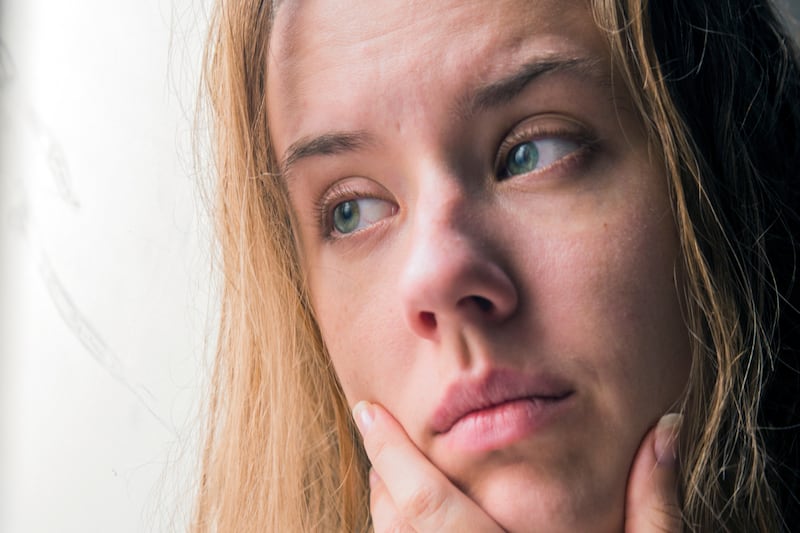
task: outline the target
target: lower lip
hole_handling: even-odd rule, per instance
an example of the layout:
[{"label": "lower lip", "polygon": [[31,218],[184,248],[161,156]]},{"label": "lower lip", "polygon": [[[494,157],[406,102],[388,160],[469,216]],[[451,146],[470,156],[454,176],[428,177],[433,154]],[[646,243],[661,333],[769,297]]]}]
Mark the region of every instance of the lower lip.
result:
[{"label": "lower lip", "polygon": [[568,407],[572,394],[558,398],[522,398],[470,413],[458,420],[451,429],[442,435],[449,446],[463,451],[478,452],[500,449],[526,438],[541,430]]}]

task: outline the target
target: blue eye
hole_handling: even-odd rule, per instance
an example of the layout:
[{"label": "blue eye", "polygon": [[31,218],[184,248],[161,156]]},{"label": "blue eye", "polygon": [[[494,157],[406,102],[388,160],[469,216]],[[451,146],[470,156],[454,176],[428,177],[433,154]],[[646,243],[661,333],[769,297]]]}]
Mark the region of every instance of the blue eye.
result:
[{"label": "blue eye", "polygon": [[527,142],[514,146],[509,152],[506,163],[507,172],[511,175],[523,174],[535,170],[539,160],[539,151],[535,142]]},{"label": "blue eye", "polygon": [[357,200],[350,200],[339,204],[334,208],[333,215],[333,225],[335,230],[341,233],[348,233],[357,230],[360,218],[360,211]]},{"label": "blue eye", "polygon": [[348,234],[365,228],[393,214],[396,210],[395,205],[387,201],[375,198],[359,198],[341,202],[334,207],[332,214],[332,222],[333,230],[340,234]]},{"label": "blue eye", "polygon": [[530,140],[515,145],[509,149],[505,157],[504,166],[499,173],[501,178],[521,175],[543,169],[581,148],[581,144],[571,139],[559,138],[543,138]]}]

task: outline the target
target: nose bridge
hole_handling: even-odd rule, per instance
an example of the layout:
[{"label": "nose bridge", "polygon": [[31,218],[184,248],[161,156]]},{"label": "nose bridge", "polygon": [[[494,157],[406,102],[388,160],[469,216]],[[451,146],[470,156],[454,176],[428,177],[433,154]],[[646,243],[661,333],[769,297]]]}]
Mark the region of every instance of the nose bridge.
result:
[{"label": "nose bridge", "polygon": [[517,293],[511,278],[502,265],[502,252],[489,242],[480,197],[446,175],[433,175],[419,188],[416,201],[410,208],[411,228],[400,287],[407,324],[416,334],[430,340],[438,340],[443,330],[462,327],[468,323],[498,322],[512,314],[517,304]]},{"label": "nose bridge", "polygon": [[420,182],[412,215],[412,227],[410,235],[408,262],[406,266],[406,281],[415,286],[430,284],[440,284],[455,275],[469,263],[472,250],[480,239],[470,226],[470,221],[467,215],[472,203],[464,187],[443,172],[430,172]]},{"label": "nose bridge", "polygon": [[404,280],[406,288],[412,297],[420,297],[422,292],[429,293],[431,298],[437,297],[429,292],[435,286],[441,287],[459,275],[459,271],[468,267],[474,236],[459,224],[458,205],[459,200],[454,198],[428,198],[418,204],[410,240],[410,251],[404,271]]},{"label": "nose bridge", "polygon": [[[414,226],[413,237],[420,244],[424,244],[425,238],[446,237],[462,243],[466,243],[466,237],[475,237],[466,225],[468,221],[465,216],[468,210],[470,201],[464,188],[449,180],[441,180],[439,184],[426,188],[421,188],[414,218]],[[438,244],[445,245],[448,241],[439,241]]]}]

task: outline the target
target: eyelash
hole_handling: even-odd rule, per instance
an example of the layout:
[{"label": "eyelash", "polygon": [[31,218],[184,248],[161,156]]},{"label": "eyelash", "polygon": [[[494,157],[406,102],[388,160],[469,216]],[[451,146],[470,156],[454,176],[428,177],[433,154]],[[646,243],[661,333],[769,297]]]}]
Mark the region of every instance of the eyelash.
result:
[{"label": "eyelash", "polygon": [[511,150],[520,144],[535,141],[542,141],[548,139],[557,139],[574,142],[577,146],[576,150],[543,168],[532,171],[526,174],[537,174],[545,172],[553,167],[558,166],[568,161],[588,155],[597,144],[597,140],[582,132],[564,129],[529,126],[530,127],[517,128],[504,137],[498,148],[494,168],[495,177],[500,181],[517,176],[511,175],[504,175],[503,169]]},{"label": "eyelash", "polygon": [[[533,141],[551,139],[560,139],[576,143],[577,147],[574,151],[541,169],[534,170],[527,174],[538,174],[572,160],[576,160],[589,154],[598,142],[585,134],[564,129],[533,127],[514,128],[510,134],[506,135],[498,147],[494,170],[496,178],[500,181],[511,178],[516,176],[503,176],[501,170],[505,163],[511,150],[519,144]],[[315,202],[314,209],[317,226],[320,230],[322,238],[327,241],[333,241],[350,236],[335,233],[333,226],[333,211],[340,203],[353,200],[375,198],[374,194],[353,187],[346,183],[335,186]]]},{"label": "eyelash", "polygon": [[373,198],[374,195],[356,189],[347,184],[342,184],[336,186],[330,190],[315,203],[314,209],[317,226],[320,230],[324,240],[335,240],[344,237],[334,233],[333,224],[333,211],[339,203],[354,200],[365,198]]}]

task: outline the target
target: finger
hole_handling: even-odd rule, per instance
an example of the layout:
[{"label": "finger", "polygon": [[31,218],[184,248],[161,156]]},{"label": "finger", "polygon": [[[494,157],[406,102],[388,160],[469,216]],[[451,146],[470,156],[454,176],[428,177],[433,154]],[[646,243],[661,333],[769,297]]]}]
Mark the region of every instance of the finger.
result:
[{"label": "finger", "polygon": [[645,437],[638,451],[629,477],[626,501],[626,515],[625,532],[630,533],[648,533],[653,532],[666,533],[682,531],[681,509],[678,501],[677,476],[677,442],[682,416],[677,414],[667,414],[662,417],[657,424]]},{"label": "finger", "polygon": [[363,437],[365,449],[400,518],[420,533],[440,531],[471,531],[502,532],[499,527],[478,505],[459,490],[422,454],[410,440],[403,429],[392,416],[378,405],[361,402],[354,407],[354,417]]},{"label": "finger", "polygon": [[410,533],[414,531],[399,514],[383,482],[380,477],[374,469],[370,469],[370,510],[374,533],[393,533],[408,532]]}]

